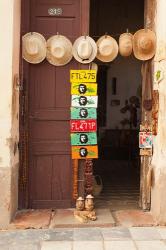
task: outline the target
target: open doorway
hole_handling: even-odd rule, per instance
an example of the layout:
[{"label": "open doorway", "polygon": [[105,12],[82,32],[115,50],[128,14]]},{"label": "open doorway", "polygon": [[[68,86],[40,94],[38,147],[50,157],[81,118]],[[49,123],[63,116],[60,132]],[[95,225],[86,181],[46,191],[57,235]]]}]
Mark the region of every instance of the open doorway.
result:
[{"label": "open doorway", "polygon": [[[137,60],[133,55],[126,58],[119,55],[113,62],[107,63],[96,61],[98,65],[98,93],[99,97],[98,114],[98,133],[99,159],[94,161],[94,175],[96,175],[96,181],[99,182],[102,180],[103,187],[101,193],[96,192],[96,207],[108,207],[112,210],[122,208],[138,208],[140,184],[140,163],[138,139],[139,129],[141,118],[141,61]],[[113,37],[118,41],[120,34],[124,33],[128,30],[130,33],[134,33],[138,30],[144,27],[144,0],[123,0],[91,0],[90,13],[90,36],[96,40],[101,36],[107,33]]]}]

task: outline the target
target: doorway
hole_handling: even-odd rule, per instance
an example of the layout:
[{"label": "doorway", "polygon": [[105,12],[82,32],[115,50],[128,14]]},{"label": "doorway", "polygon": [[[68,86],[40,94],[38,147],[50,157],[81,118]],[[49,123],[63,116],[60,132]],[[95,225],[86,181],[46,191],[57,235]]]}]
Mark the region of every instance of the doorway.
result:
[{"label": "doorway", "polygon": [[[96,207],[108,207],[114,210],[122,208],[138,208],[140,184],[140,161],[138,140],[140,121],[141,123],[141,88],[142,84],[141,69],[142,62],[136,59],[133,55],[126,58],[119,55],[114,61],[109,63],[96,62],[98,66],[98,93],[99,97],[98,114],[98,133],[99,159],[94,161],[94,174],[96,177],[96,181],[102,183],[102,189],[101,193],[96,193]],[[127,32],[134,33],[138,30],[144,27],[144,0],[139,0],[135,1],[129,0],[122,1],[118,0],[96,0],[91,0],[90,13],[90,36],[96,40],[101,36],[105,34],[111,35],[118,41],[120,34]]]}]

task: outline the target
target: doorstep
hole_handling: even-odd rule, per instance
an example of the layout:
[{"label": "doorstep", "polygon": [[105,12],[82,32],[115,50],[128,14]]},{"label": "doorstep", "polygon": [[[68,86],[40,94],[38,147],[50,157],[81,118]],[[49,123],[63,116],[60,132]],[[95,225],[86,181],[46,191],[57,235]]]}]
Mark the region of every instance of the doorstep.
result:
[{"label": "doorstep", "polygon": [[15,217],[11,224],[10,223],[9,229],[44,229],[67,228],[76,228],[99,227],[111,227],[118,226],[127,227],[156,226],[156,225],[150,212],[145,212],[141,210],[137,209],[111,211],[111,210],[107,208],[101,209],[96,209],[97,219],[96,221],[90,221],[87,223],[82,223],[77,220],[73,215],[74,209],[59,209],[53,210],[49,209],[23,210],[17,212]]}]

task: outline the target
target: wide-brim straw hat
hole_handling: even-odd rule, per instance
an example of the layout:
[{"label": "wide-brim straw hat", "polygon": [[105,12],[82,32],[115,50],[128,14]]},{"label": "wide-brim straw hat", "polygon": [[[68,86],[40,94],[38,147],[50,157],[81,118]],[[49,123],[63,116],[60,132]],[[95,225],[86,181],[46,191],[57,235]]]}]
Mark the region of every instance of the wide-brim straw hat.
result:
[{"label": "wide-brim straw hat", "polygon": [[97,57],[100,61],[105,62],[110,62],[112,61],[117,57],[118,53],[118,45],[116,41],[113,37],[107,35],[103,35],[105,36],[100,37],[97,42],[97,46],[98,50]]},{"label": "wide-brim straw hat", "polygon": [[156,50],[156,36],[154,32],[148,29],[141,29],[136,32],[133,37],[133,51],[136,58],[140,60],[148,60],[152,58],[155,54]]},{"label": "wide-brim straw hat", "polygon": [[47,40],[47,51],[46,58],[50,64],[54,65],[55,66],[61,66],[65,65],[71,61],[72,57],[72,44],[68,38],[64,36],[60,35],[55,35],[51,37]]},{"label": "wide-brim straw hat", "polygon": [[73,55],[76,60],[81,63],[86,64],[92,62],[95,58],[97,54],[97,46],[95,42],[91,37],[87,36],[82,36],[75,40],[75,41],[73,45]]},{"label": "wide-brim straw hat", "polygon": [[119,40],[119,52],[121,56],[127,57],[131,55],[133,50],[133,36],[132,34],[127,32],[128,33],[124,33],[120,35]]},{"label": "wide-brim straw hat", "polygon": [[45,59],[46,55],[46,41],[44,37],[39,33],[35,32],[29,32],[31,33],[26,33],[22,38],[22,55],[25,60],[30,63],[35,64],[42,62]]}]

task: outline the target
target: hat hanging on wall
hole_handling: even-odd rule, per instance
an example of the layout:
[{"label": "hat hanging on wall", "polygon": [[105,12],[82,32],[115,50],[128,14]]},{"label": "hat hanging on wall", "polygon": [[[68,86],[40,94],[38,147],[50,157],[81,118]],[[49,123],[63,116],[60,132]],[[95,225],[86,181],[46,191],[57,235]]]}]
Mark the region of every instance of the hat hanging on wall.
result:
[{"label": "hat hanging on wall", "polygon": [[98,59],[103,62],[110,62],[112,61],[117,57],[118,53],[118,45],[116,41],[113,37],[107,35],[103,35],[105,36],[100,37],[97,42],[98,51],[97,56]]},{"label": "hat hanging on wall", "polygon": [[126,32],[126,33],[121,34],[119,38],[119,52],[121,56],[127,57],[131,55],[133,48],[133,35],[130,33]]},{"label": "hat hanging on wall", "polygon": [[95,42],[91,37],[87,36],[82,36],[75,40],[75,41],[73,45],[73,55],[76,60],[81,63],[86,64],[92,62],[95,58],[97,54],[97,47]]},{"label": "hat hanging on wall", "polygon": [[141,29],[136,32],[133,37],[133,49],[135,57],[140,60],[148,60],[152,58],[155,54],[156,50],[156,36],[154,32],[148,29]]},{"label": "hat hanging on wall", "polygon": [[61,66],[65,65],[71,61],[72,57],[72,44],[69,39],[64,36],[58,34],[51,37],[47,40],[47,53],[46,58],[50,64],[57,66]]},{"label": "hat hanging on wall", "polygon": [[26,34],[22,37],[22,55],[25,60],[30,63],[35,64],[42,62],[45,59],[46,55],[46,41],[44,37],[39,33],[35,32],[31,32]]}]

